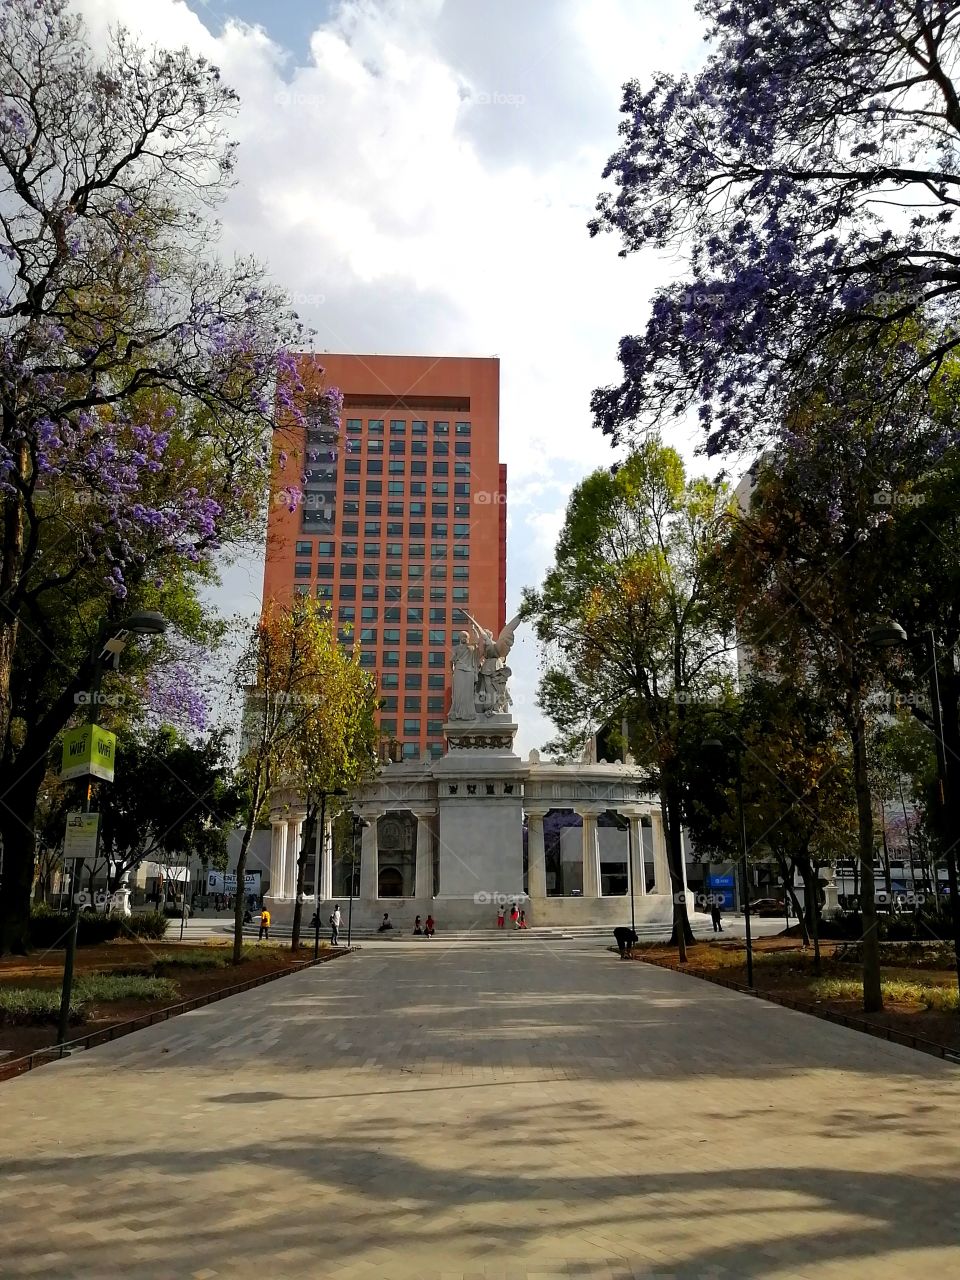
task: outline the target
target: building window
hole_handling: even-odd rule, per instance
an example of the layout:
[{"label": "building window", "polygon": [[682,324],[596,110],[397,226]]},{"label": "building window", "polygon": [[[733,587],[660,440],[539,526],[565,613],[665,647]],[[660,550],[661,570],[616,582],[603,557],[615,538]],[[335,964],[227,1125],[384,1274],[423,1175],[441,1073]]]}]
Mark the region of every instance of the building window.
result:
[{"label": "building window", "polygon": [[431,559],[447,559],[447,547],[444,543],[431,544]]},{"label": "building window", "polygon": [[442,461],[434,461],[432,464],[432,474],[435,476],[447,476],[449,473],[449,466],[448,462]]},{"label": "building window", "polygon": [[[400,644],[400,628],[385,628],[383,632],[384,644]],[[387,613],[393,613],[393,610],[385,610],[385,618]]]},{"label": "building window", "polygon": [[377,455],[382,455],[383,451],[383,441],[378,439],[370,439],[367,443],[368,455],[372,454]]},{"label": "building window", "polygon": [[435,420],[433,424],[433,432],[435,436],[444,436],[449,435],[449,421],[437,421]]},{"label": "building window", "polygon": [[[401,620],[402,610],[395,606],[385,607],[383,616],[385,621],[398,622]],[[399,633],[397,639],[399,642]]]},{"label": "building window", "polygon": [[430,759],[440,759],[443,755],[443,742],[432,742],[428,744]]},{"label": "building window", "polygon": [[448,526],[446,523],[434,522],[431,526],[431,536],[434,538],[444,538],[448,536]]},{"label": "building window", "polygon": [[[446,601],[446,588],[442,587],[431,587],[430,592],[430,597],[431,601]],[[446,621],[445,617],[438,620],[441,621]]]},{"label": "building window", "polygon": [[344,494],[360,494],[361,490],[360,480],[344,480]]},{"label": "building window", "polygon": [[362,419],[346,419],[346,430],[348,434],[362,434]]},{"label": "building window", "polygon": [[405,463],[402,459],[398,460],[391,459],[389,465],[389,473],[392,475],[403,475],[405,471]]},{"label": "building window", "polygon": [[446,633],[442,630],[430,630],[428,633],[428,644],[442,646],[446,644]]},{"label": "building window", "polygon": [[428,689],[435,689],[444,690],[446,682],[446,675],[437,673],[430,673],[428,676],[428,681],[427,685]]},{"label": "building window", "polygon": [[411,452],[415,455],[425,455],[428,451],[428,444],[426,440],[413,440],[411,446]]},{"label": "building window", "polygon": [[403,577],[403,566],[399,563],[388,563],[385,567],[385,577],[388,579],[398,579]]},{"label": "building window", "polygon": [[427,471],[427,465],[425,460],[420,460],[414,459],[411,463],[411,475],[426,475]]},{"label": "building window", "polygon": [[404,485],[402,482],[392,481],[388,481],[388,494],[393,495],[403,495],[404,491]]},{"label": "building window", "polygon": [[404,512],[404,505],[402,502],[390,501],[387,506],[387,512],[388,516],[403,516]]},{"label": "building window", "polygon": [[321,562],[317,564],[316,574],[318,578],[333,578],[334,574],[334,566],[332,562]]},{"label": "building window", "polygon": [[403,543],[388,543],[386,546],[386,554],[388,558],[402,558],[403,554]]},{"label": "building window", "polygon": [[420,719],[404,719],[403,724],[403,731],[405,735],[419,736],[420,732]]},{"label": "building window", "polygon": [[423,608],[408,608],[406,618],[408,624],[421,624],[423,621]]},{"label": "building window", "polygon": [[455,518],[469,518],[471,514],[469,503],[454,503],[454,514]]},{"label": "building window", "polygon": [[401,587],[387,584],[385,588],[384,600],[390,600],[397,601],[401,599]]},{"label": "building window", "polygon": [[404,529],[402,522],[388,522],[386,532],[388,537],[402,537]]},{"label": "building window", "polygon": [[361,628],[360,633],[360,643],[377,644],[377,628]]},{"label": "building window", "polygon": [[424,575],[424,564],[418,564],[410,563],[408,566],[408,576],[410,580],[422,579]]},{"label": "building window", "polygon": [[343,542],[341,549],[342,557],[353,559],[356,558],[358,550],[358,545],[354,542]]},{"label": "building window", "polygon": [[[296,555],[310,557],[312,556],[312,543],[308,541],[296,541]],[[332,549],[331,551],[325,554],[332,554]]]},{"label": "building window", "polygon": [[374,668],[377,664],[376,654],[372,651],[363,651],[360,655],[360,666],[368,668]]},{"label": "building window", "polygon": [[360,505],[356,500],[352,500],[343,502],[343,513],[352,515],[359,513]]},{"label": "building window", "polygon": [[404,679],[404,689],[414,689],[418,690],[422,688],[422,676],[418,673],[406,673]]},{"label": "building window", "polygon": [[409,558],[414,559],[422,559],[425,555],[425,544],[421,543],[408,543]]},{"label": "building window", "polygon": [[332,585],[326,584],[319,584],[316,589],[316,595],[317,599],[327,601],[332,601],[333,595],[333,589]]},{"label": "building window", "polygon": [[364,525],[364,536],[378,536],[381,531],[381,525],[380,521],[366,521]]},{"label": "building window", "polygon": [[383,654],[383,665],[386,667],[399,667],[399,652],[394,650],[385,650]]},{"label": "building window", "polygon": [[384,424],[383,420],[370,419],[368,422],[368,432],[371,434],[383,435],[384,431]]},{"label": "building window", "polygon": [[[414,586],[412,585],[408,587],[407,598],[409,602],[415,602],[424,600],[423,586]],[[411,577],[413,575],[413,570],[416,566],[410,566]]]},{"label": "building window", "polygon": [[427,733],[432,736],[440,735],[443,731],[442,722],[438,721],[431,721],[427,720]]},{"label": "building window", "polygon": [[379,599],[379,587],[375,585],[364,584],[362,587],[362,599],[367,600],[375,600]]},{"label": "building window", "polygon": [[418,646],[422,644],[423,636],[422,630],[412,629],[408,629],[406,633],[406,644]]},{"label": "building window", "polygon": [[368,458],[366,473],[369,475],[383,475],[383,460],[378,458]]},{"label": "building window", "polygon": [[457,436],[469,436],[471,433],[471,423],[468,421],[460,421],[456,423],[455,432]]},{"label": "building window", "polygon": [[427,422],[424,420],[413,420],[412,423],[411,430],[413,435],[427,435]]},{"label": "building window", "polygon": [[404,699],[404,712],[414,712],[419,713],[421,710],[421,697],[418,695],[407,695]]},{"label": "building window", "polygon": [[398,699],[396,695],[390,695],[380,699],[380,706],[381,710],[390,711],[397,711]]},{"label": "building window", "polygon": [[446,655],[442,652],[430,652],[428,656],[428,666],[435,668],[445,668],[446,664]]},{"label": "building window", "polygon": [[429,611],[429,619],[430,623],[446,623],[447,617],[447,612],[445,608],[431,608]]},{"label": "building window", "polygon": [[431,565],[431,579],[438,580],[446,580],[448,564],[438,562]]},{"label": "building window", "polygon": [[340,605],[338,609],[338,620],[342,622],[353,622],[355,619],[355,607]]},{"label": "building window", "polygon": [[382,502],[378,499],[371,500],[367,499],[364,507],[365,515],[370,516],[377,516],[381,515],[382,509]]},{"label": "building window", "polygon": [[455,559],[468,559],[470,553],[469,544],[455,544],[453,548],[453,554]]},{"label": "building window", "polygon": [[405,455],[406,449],[406,441],[398,438],[397,440],[390,440],[389,454],[401,456]]},{"label": "building window", "polygon": [[467,588],[454,587],[452,590],[452,598],[454,603],[463,603],[467,602],[469,597]]},{"label": "building window", "polygon": [[426,504],[421,502],[409,503],[409,514],[412,516],[426,516]]},{"label": "building window", "polygon": [[381,677],[381,687],[385,689],[397,689],[399,686],[399,674],[395,673],[384,673]]},{"label": "building window", "polygon": [[380,577],[380,568],[379,563],[371,561],[363,563],[363,577],[367,579],[379,581]]},{"label": "building window", "polygon": [[361,472],[361,459],[348,459],[345,460],[344,470],[347,475],[359,475]]},{"label": "building window", "polygon": [[[396,734],[397,726],[397,720],[391,719],[382,719],[380,725],[381,733],[387,736],[392,736]],[[384,677],[384,680],[389,679],[394,680],[397,678],[392,676],[390,677]],[[392,685],[384,687],[394,687]]]},{"label": "building window", "polygon": [[302,584],[296,584],[294,589],[296,596],[309,596],[309,586]]},{"label": "building window", "polygon": [[391,420],[390,425],[390,431],[391,435],[404,435],[406,431],[406,420]]},{"label": "building window", "polygon": [[447,482],[434,482],[432,485],[432,494],[435,496],[447,496],[449,491],[449,486]]},{"label": "building window", "polygon": [[312,577],[312,565],[308,563],[296,563],[294,576],[297,578],[308,578]]},{"label": "building window", "polygon": [[317,554],[321,556],[333,556],[335,551],[335,545],[333,541],[321,541],[316,544]]},{"label": "building window", "polygon": [[340,566],[339,575],[341,579],[357,578],[357,564],[354,562],[341,562]]},{"label": "building window", "polygon": [[457,440],[455,443],[455,454],[462,457],[469,457],[471,453],[471,443],[467,440]]},{"label": "building window", "polygon": [[341,583],[338,588],[340,600],[356,600],[356,585]]},{"label": "building window", "polygon": [[419,759],[420,753],[419,744],[407,742],[402,745],[402,754],[403,758],[412,760]]},{"label": "building window", "polygon": [[454,472],[455,476],[468,477],[472,474],[472,471],[470,463],[462,462],[457,461],[455,464]]},{"label": "building window", "polygon": [[361,610],[361,621],[376,621],[378,616],[378,608],[374,606],[364,606]]},{"label": "building window", "polygon": [[456,482],[454,485],[454,490],[455,496],[464,497],[468,497],[470,493],[470,487],[469,483],[463,482]]},{"label": "building window", "polygon": [[448,504],[444,503],[433,503],[431,507],[431,513],[434,518],[446,518],[448,514]]},{"label": "building window", "polygon": [[365,486],[365,490],[367,494],[381,495],[383,490],[381,481],[367,479]]},{"label": "building window", "polygon": [[359,529],[358,521],[344,521],[342,525],[342,531],[344,535],[351,536],[357,536]]},{"label": "building window", "polygon": [[426,527],[424,522],[411,522],[408,527],[408,536],[412,538],[417,537],[421,538],[425,536],[425,531]]},{"label": "building window", "polygon": [[428,713],[433,712],[444,712],[444,698],[435,696],[429,696],[427,700],[427,709]]},{"label": "building window", "polygon": [[435,440],[433,446],[433,453],[435,457],[446,457],[449,453],[449,442],[445,440]]},{"label": "building window", "polygon": [[454,523],[454,536],[457,538],[465,538],[469,536],[470,530],[470,525],[465,523]]},{"label": "building window", "polygon": [[454,580],[467,580],[469,576],[469,570],[467,566],[455,565],[453,568],[453,576]]},{"label": "building window", "polygon": [[364,558],[371,559],[380,559],[381,544],[377,542],[365,542],[363,549]]}]

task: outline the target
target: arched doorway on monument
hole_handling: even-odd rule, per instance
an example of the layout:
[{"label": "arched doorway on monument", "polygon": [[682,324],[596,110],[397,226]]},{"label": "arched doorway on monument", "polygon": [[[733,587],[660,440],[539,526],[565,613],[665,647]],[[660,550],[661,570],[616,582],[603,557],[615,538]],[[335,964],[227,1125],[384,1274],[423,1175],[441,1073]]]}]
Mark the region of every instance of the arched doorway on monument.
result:
[{"label": "arched doorway on monument", "polygon": [[415,892],[417,820],[409,810],[388,811],[379,818],[377,828],[377,890],[379,898],[414,898]]}]

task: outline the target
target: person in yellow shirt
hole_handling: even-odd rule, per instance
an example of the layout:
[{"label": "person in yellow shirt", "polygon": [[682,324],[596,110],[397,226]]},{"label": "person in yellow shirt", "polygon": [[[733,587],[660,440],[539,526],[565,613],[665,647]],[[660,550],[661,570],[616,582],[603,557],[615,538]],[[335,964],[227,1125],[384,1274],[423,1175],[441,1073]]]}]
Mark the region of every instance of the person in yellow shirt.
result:
[{"label": "person in yellow shirt", "polygon": [[271,917],[268,909],[264,907],[261,912],[260,917],[260,925],[259,929],[258,940],[266,939],[269,940],[269,930],[271,922]]}]

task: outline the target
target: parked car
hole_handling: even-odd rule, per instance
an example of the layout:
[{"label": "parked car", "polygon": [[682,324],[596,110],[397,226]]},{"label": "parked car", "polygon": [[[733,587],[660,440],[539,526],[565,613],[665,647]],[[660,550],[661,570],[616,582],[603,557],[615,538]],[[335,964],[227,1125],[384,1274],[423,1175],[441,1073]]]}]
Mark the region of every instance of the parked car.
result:
[{"label": "parked car", "polygon": [[751,902],[751,913],[762,917],[767,916],[784,916],[785,910],[783,902],[773,898],[760,898]]}]

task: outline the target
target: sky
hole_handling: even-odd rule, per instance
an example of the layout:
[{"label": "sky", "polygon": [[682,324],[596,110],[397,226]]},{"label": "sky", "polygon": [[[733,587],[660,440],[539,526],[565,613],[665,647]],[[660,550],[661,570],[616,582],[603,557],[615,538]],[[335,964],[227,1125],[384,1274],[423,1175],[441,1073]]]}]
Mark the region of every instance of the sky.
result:
[{"label": "sky", "polygon": [[[537,586],[549,566],[570,490],[587,472],[616,460],[610,446],[590,425],[591,390],[618,381],[617,343],[622,335],[642,330],[652,289],[682,271],[682,263],[644,254],[621,260],[615,237],[587,235],[606,160],[616,147],[622,82],[696,68],[704,55],[700,21],[685,0],[352,0],[78,0],[95,42],[103,41],[110,23],[122,22],[148,45],[187,46],[213,60],[242,100],[232,131],[240,144],[236,186],[220,210],[220,254],[251,253],[265,262],[314,333],[317,352],[499,356],[501,363],[501,457],[508,465],[508,617],[525,586]],[[521,755],[544,744],[553,731],[534,703],[541,656],[528,626],[517,631],[511,686]],[[226,571],[215,603],[227,613],[258,611],[263,557],[252,554]],[[692,461],[695,435],[681,431],[670,440]]]}]

